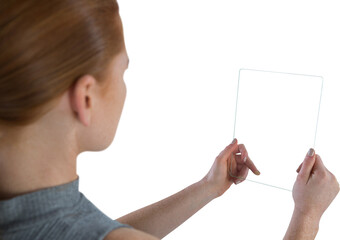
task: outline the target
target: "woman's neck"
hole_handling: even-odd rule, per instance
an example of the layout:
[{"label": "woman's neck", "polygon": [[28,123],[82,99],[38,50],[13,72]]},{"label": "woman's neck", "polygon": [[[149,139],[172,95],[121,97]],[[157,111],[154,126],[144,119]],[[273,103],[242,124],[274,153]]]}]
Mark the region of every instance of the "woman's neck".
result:
[{"label": "woman's neck", "polygon": [[42,126],[36,127],[31,126],[18,134],[5,134],[0,140],[0,200],[5,200],[27,193],[50,187],[67,183],[75,180],[78,176],[76,172],[77,146],[72,132],[67,131],[67,129],[58,129],[51,127]]}]

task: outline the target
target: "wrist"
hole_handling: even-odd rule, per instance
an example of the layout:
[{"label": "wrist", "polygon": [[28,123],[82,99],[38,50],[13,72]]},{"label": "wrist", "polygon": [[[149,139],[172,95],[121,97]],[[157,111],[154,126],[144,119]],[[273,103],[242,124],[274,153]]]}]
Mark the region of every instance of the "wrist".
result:
[{"label": "wrist", "polygon": [[311,212],[304,212],[299,209],[295,207],[292,218],[295,222],[295,224],[299,226],[303,229],[308,229],[309,233],[312,235],[316,236],[317,232],[318,232],[321,216]]},{"label": "wrist", "polygon": [[211,200],[210,201],[220,196],[221,195],[218,190],[214,185],[213,183],[209,182],[207,178],[205,177],[198,182],[197,183],[200,187],[204,193],[207,199]]},{"label": "wrist", "polygon": [[319,227],[320,218],[319,218],[313,214],[308,213],[302,211],[295,207],[290,224],[289,225],[288,229],[284,238],[284,240],[308,239],[315,239],[316,236],[318,231]]},{"label": "wrist", "polygon": [[319,225],[320,219],[321,219],[321,215],[315,212],[311,211],[306,211],[302,210],[299,208],[295,206],[294,208],[293,217],[295,217],[299,219],[313,223]]}]

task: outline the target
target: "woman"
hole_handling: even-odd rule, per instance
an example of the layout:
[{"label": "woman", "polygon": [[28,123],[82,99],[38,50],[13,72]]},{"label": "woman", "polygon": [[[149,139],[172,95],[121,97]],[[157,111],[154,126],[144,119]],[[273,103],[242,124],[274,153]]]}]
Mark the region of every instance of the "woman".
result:
[{"label": "woman", "polygon": [[[100,151],[106,149],[113,141],[125,100],[126,90],[123,75],[128,66],[128,58],[124,42],[123,29],[116,1],[108,0],[80,0],[76,1],[56,0],[7,0],[0,5],[0,159],[0,239],[158,239],[164,237],[209,202],[223,194],[233,183],[238,184],[247,176],[249,169],[255,174],[260,174],[248,155],[246,148],[235,139],[216,158],[210,170],[200,181],[165,199],[115,220],[110,219],[90,202],[78,189],[79,177],[76,172],[76,160],[78,155],[85,151]],[[293,193],[295,208],[285,239],[312,239],[317,234],[319,219],[339,191],[339,186],[335,178],[323,165],[320,157],[311,149],[298,170],[298,174]],[[228,174],[229,166],[235,166],[230,170],[235,179]]]}]

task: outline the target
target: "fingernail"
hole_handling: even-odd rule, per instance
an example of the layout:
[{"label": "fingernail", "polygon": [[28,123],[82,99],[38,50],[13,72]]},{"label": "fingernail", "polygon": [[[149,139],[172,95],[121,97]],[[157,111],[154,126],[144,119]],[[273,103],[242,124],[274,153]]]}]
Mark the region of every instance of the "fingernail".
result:
[{"label": "fingernail", "polygon": [[236,143],[236,138],[234,138],[232,142],[232,144]]},{"label": "fingernail", "polygon": [[314,157],[314,152],[315,152],[313,148],[310,148],[308,152],[308,156],[312,157],[313,155]]},{"label": "fingernail", "polygon": [[239,184],[241,181],[242,180],[237,180],[235,183],[235,185]]},{"label": "fingernail", "polygon": [[243,162],[246,162],[246,159],[248,158],[244,157]]},{"label": "fingernail", "polygon": [[260,175],[261,174],[257,169],[256,174],[256,175]]}]

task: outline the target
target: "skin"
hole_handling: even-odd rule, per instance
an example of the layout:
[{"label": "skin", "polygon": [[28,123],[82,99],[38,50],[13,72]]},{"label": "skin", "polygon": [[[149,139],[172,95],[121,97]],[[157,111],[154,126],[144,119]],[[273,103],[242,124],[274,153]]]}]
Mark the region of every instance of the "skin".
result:
[{"label": "skin", "polygon": [[324,165],[319,155],[315,154],[315,150],[311,149],[309,154],[306,155],[305,159],[297,170],[298,174],[296,181],[293,188],[293,195],[295,206],[292,218],[286,234],[283,240],[308,240],[315,239],[319,228],[319,223],[323,214],[339,192],[339,184],[334,176]]},{"label": "skin", "polygon": [[[101,86],[92,75],[85,75],[77,80],[75,85],[63,94],[55,108],[33,124],[23,128],[5,129],[1,132],[6,141],[0,141],[0,200],[9,199],[19,195],[70,182],[78,178],[76,171],[76,160],[79,153],[86,151],[100,151],[106,149],[113,141],[125,101],[126,95],[126,86],[124,82],[123,75],[128,66],[128,57],[125,47],[121,53],[113,58],[106,72],[107,85]],[[229,144],[216,158],[210,170],[200,181],[196,182],[179,192],[165,199],[128,214],[117,220],[123,223],[127,223],[136,229],[121,228],[111,232],[106,236],[105,240],[120,239],[158,239],[162,238],[172,231],[203,207],[214,199],[222,195],[234,184],[242,182],[248,174],[249,169],[255,174],[260,174],[249,156],[245,146],[235,139],[233,143]],[[330,203],[331,198],[320,199],[316,206],[312,196],[322,191],[328,191],[316,186],[318,181],[310,181],[309,187],[305,186],[302,180],[297,180],[298,184],[294,190],[294,197],[296,204],[296,210],[292,219],[293,223],[288,230],[286,239],[305,239],[303,238],[294,238],[300,231],[299,227],[294,227],[295,223],[300,223],[302,230],[305,225],[305,216],[311,216],[311,222],[315,223],[315,219]],[[299,175],[307,176],[310,164],[303,164]],[[320,211],[308,211],[314,207]],[[306,208],[304,200],[308,203]],[[309,231],[301,231],[302,234]]]}]

